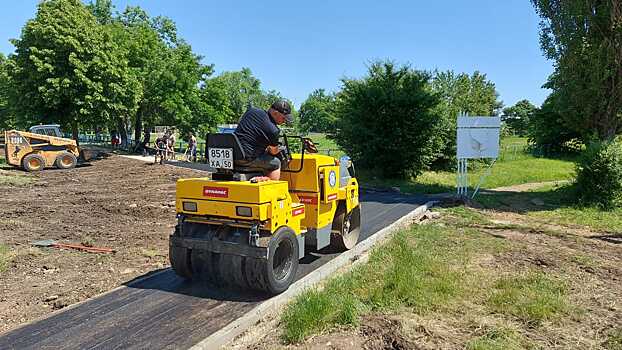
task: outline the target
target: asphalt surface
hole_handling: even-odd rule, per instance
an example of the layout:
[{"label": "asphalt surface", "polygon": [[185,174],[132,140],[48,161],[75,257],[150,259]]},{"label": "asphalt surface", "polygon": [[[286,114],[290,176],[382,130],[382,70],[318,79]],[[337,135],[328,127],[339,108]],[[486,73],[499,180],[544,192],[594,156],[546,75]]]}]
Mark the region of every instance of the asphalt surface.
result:
[{"label": "asphalt surface", "polygon": [[[185,349],[189,348],[249,311],[259,303],[267,299],[266,295],[220,290],[201,283],[184,281],[169,268],[150,273],[108,293],[53,314],[49,317],[0,335],[0,349]],[[361,241],[374,234],[427,201],[425,196],[410,196],[386,192],[365,192],[361,194],[362,224]],[[309,254],[300,261],[299,279],[338,255],[320,251]]]}]

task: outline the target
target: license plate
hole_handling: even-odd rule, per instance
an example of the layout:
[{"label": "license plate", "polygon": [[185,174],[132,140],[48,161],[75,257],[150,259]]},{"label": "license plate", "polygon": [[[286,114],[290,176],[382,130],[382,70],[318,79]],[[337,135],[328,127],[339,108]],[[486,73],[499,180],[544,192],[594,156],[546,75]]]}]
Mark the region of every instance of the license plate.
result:
[{"label": "license plate", "polygon": [[219,169],[233,169],[233,152],[231,148],[208,148],[208,153],[209,165],[214,168]]}]

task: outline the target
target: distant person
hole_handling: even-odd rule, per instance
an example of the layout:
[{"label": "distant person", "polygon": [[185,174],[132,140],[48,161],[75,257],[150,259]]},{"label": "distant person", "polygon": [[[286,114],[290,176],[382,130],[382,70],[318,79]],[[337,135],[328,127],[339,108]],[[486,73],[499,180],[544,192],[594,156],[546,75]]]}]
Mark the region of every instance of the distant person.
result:
[{"label": "distant person", "polygon": [[188,149],[189,154],[188,156],[191,162],[196,162],[197,145],[197,141],[195,136],[194,136],[192,132],[189,132]]},{"label": "distant person", "polygon": [[278,143],[280,130],[277,126],[286,123],[290,123],[294,120],[291,112],[291,108],[288,102],[284,100],[276,101],[267,111],[252,107],[249,108],[240,119],[235,132],[246,155],[246,159],[242,161],[236,161],[236,164],[247,167],[260,168],[264,170],[264,177],[256,178],[256,180],[262,181],[269,180],[279,180],[280,176],[281,160],[275,156],[279,153]]},{"label": "distant person", "polygon": [[155,141],[155,151],[156,149],[155,157],[155,161],[157,164],[158,160],[161,164],[164,159],[165,159],[168,145],[166,144],[168,143],[167,139],[166,134],[162,134],[157,137]]},{"label": "distant person", "polygon": [[170,157],[167,157],[173,159],[175,158],[175,144],[176,140],[173,129],[169,129],[166,134],[167,134],[167,143],[168,147],[167,148],[168,152],[170,152]]}]

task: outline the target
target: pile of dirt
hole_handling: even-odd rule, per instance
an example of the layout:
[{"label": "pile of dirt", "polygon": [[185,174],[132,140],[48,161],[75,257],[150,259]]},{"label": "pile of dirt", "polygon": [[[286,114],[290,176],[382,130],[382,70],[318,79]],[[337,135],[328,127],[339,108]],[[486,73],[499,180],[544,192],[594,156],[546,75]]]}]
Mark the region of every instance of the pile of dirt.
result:
[{"label": "pile of dirt", "polygon": [[375,315],[365,318],[360,331],[365,339],[363,346],[364,349],[373,350],[408,350],[421,349],[403,336],[402,331],[402,326],[400,321],[389,318],[379,315]]},{"label": "pile of dirt", "polygon": [[[0,185],[0,244],[9,247],[9,261],[5,270],[0,272],[0,332],[4,332],[56,310],[105,292],[142,275],[168,266],[168,238],[175,224],[175,183],[178,178],[196,177],[202,175],[193,170],[157,165],[116,156],[112,156],[71,170],[46,170],[35,175],[36,181],[23,186]],[[75,243],[115,249],[115,254],[96,254],[73,250],[32,247],[34,241],[51,239],[64,243]]]}]

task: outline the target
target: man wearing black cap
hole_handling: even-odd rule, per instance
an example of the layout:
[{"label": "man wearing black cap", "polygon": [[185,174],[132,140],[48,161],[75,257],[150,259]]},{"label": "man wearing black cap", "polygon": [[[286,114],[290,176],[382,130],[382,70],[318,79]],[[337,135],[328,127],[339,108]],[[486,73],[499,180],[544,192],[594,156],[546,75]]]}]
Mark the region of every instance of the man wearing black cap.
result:
[{"label": "man wearing black cap", "polygon": [[245,166],[264,169],[265,175],[272,180],[279,180],[281,163],[279,159],[275,157],[279,152],[278,145],[278,140],[280,131],[277,126],[286,122],[290,124],[293,120],[291,113],[291,107],[287,101],[281,100],[276,102],[266,111],[252,107],[248,109],[240,119],[237,127],[234,132],[237,136],[246,155],[246,159],[236,164]]}]

